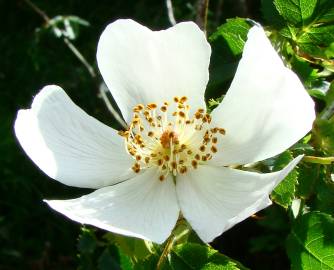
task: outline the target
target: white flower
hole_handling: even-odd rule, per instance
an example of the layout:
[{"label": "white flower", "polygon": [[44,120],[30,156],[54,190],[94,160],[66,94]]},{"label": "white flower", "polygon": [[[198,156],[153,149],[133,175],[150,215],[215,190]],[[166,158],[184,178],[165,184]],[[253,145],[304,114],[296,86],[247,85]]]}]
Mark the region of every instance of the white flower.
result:
[{"label": "white flower", "polygon": [[277,155],[295,143],[310,130],[315,116],[314,105],[297,76],[290,70],[286,68],[266,37],[262,28],[256,25],[251,29],[234,79],[222,103],[209,116],[205,112],[204,91],[209,78],[208,69],[211,50],[204,35],[194,23],[188,22],[178,24],[164,31],[154,32],[131,20],[119,20],[107,26],[100,39],[97,52],[98,64],[103,77],[130,128],[120,133],[91,117],[73,103],[59,86],[45,86],[34,99],[31,109],[19,111],[15,124],[16,135],[26,153],[48,176],[70,186],[93,188],[98,190],[78,199],[46,201],[50,206],[75,221],[96,226],[113,232],[142,238],[161,243],[169,236],[181,212],[204,242],[208,242],[237,223],[271,204],[269,193],[294,167],[300,160],[300,155],[281,171],[263,174],[232,169],[229,165],[253,163]]}]

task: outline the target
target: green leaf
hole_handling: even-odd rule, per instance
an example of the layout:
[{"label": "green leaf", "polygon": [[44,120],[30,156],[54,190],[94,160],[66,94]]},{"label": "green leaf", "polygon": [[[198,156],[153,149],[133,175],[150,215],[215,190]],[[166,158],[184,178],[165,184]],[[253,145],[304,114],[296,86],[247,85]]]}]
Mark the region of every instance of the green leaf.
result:
[{"label": "green leaf", "polygon": [[330,156],[334,155],[334,120],[333,118],[329,120],[323,119],[317,119],[314,124],[314,140],[317,146],[324,151],[325,154]]},{"label": "green leaf", "polygon": [[[152,255],[143,260],[138,261],[134,266],[133,270],[141,270],[156,269],[159,258],[156,254]],[[164,264],[161,270],[165,270],[166,268],[166,264]]]},{"label": "green leaf", "polygon": [[93,231],[87,228],[83,227],[81,229],[81,233],[79,237],[78,244],[78,249],[80,253],[89,254],[95,253],[94,252],[97,247],[97,240]]},{"label": "green leaf", "polygon": [[210,36],[210,41],[214,41],[222,37],[228,45],[228,46],[232,53],[236,56],[242,53],[245,42],[247,38],[247,34],[249,29],[250,29],[250,25],[247,23],[246,19],[238,18],[234,18],[236,19],[228,19],[226,23],[218,27],[217,31]]},{"label": "green leaf", "polygon": [[145,241],[144,240],[132,237],[128,237],[116,234],[110,233],[109,233],[104,236],[108,239],[108,240],[115,243],[124,254],[132,258],[135,258],[135,260],[142,260],[146,258],[150,255],[152,254],[152,253],[150,249],[149,242]]},{"label": "green leaf", "polygon": [[98,270],[111,270],[109,269],[118,270],[116,269],[123,270],[132,270],[133,268],[132,262],[131,262],[130,258],[125,255],[114,245],[109,245],[102,253],[99,258],[98,261]]},{"label": "green leaf", "polygon": [[331,0],[274,0],[274,4],[276,7],[279,13],[285,20],[291,24],[299,27],[314,24],[326,23],[330,23],[334,21],[334,2]]},{"label": "green leaf", "polygon": [[221,270],[245,270],[247,269],[238,262],[233,260],[226,256],[220,253],[209,246],[192,243],[188,243],[175,246],[172,251],[170,264],[173,270],[195,270],[199,269],[204,270],[214,269]]},{"label": "green leaf", "polygon": [[333,106],[334,100],[334,81],[332,81],[328,90],[326,93],[325,100],[327,108],[328,107]]},{"label": "green leaf", "polygon": [[274,3],[278,11],[282,16],[287,21],[295,25],[306,25],[312,18],[312,17],[317,5],[317,0],[274,0]]},{"label": "green leaf", "polygon": [[109,246],[104,250],[98,260],[98,270],[108,270],[110,269],[121,270],[121,268],[118,262],[119,260],[119,256],[117,248],[114,246]]},{"label": "green leaf", "polygon": [[298,171],[299,173],[298,177],[297,196],[300,197],[304,198],[308,198],[314,193],[315,185],[319,176],[320,171],[319,173],[320,167],[316,164],[312,164],[306,163],[302,165],[304,166],[300,166]]},{"label": "green leaf", "polygon": [[238,18],[226,20],[228,21],[219,27],[216,32],[211,35],[209,39],[212,49],[212,53],[210,65],[210,78],[206,93],[206,99],[217,98],[224,94],[229,86],[232,79],[233,79],[247,36],[248,31],[250,27],[246,19]]},{"label": "green leaf", "polygon": [[318,212],[310,212],[298,218],[292,226],[292,230],[287,240],[287,252],[291,262],[291,270],[309,270],[320,269],[325,270],[330,269],[334,269],[334,219],[329,215]]},{"label": "green leaf", "polygon": [[332,43],[331,43],[329,47],[325,50],[325,54],[327,58],[334,58],[334,42]]},{"label": "green leaf", "polygon": [[314,27],[308,28],[303,30],[302,34],[299,36],[297,41],[299,44],[304,43],[311,43],[316,44],[320,46],[329,46],[333,41],[334,43],[334,25],[326,25],[328,26],[318,27]]},{"label": "green leaf", "polygon": [[296,55],[293,55],[291,62],[292,69],[296,72],[302,81],[309,86],[310,84],[310,82],[312,82],[317,78],[317,74],[315,69],[312,67],[311,67],[310,63],[301,58]]},{"label": "green leaf", "polygon": [[[295,196],[296,186],[298,182],[298,173],[296,169],[293,169],[289,174],[273,191],[271,194],[271,199],[276,203],[287,209],[291,204]],[[284,168],[289,162],[293,160],[293,158],[292,154],[288,151],[287,151],[283,153],[275,160],[274,165],[274,170],[279,170]]]},{"label": "green leaf", "polygon": [[[334,40],[334,26],[330,23],[334,22],[334,0],[274,0],[274,3],[279,13],[285,20],[285,25],[279,27],[281,35],[293,41],[292,45],[297,54],[307,60],[314,58],[319,58],[326,61],[326,49]],[[331,65],[327,70],[332,70]]]},{"label": "green leaf", "polygon": [[[315,205],[316,209],[322,212],[324,212],[329,214],[334,215],[334,183],[331,179],[327,179],[327,181],[323,180],[322,182],[321,180],[317,186],[317,193]],[[327,169],[329,169],[328,167],[327,165]]]}]

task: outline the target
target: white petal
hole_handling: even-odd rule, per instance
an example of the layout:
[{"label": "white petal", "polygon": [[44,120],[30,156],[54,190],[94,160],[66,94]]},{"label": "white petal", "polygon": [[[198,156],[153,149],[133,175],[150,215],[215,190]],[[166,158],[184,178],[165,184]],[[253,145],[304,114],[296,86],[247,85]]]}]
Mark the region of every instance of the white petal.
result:
[{"label": "white petal", "polygon": [[262,174],[232,169],[224,167],[206,166],[201,166],[196,170],[192,170],[188,173],[177,178],[177,194],[181,211],[201,239],[205,242],[209,242],[226,230],[250,216],[271,204],[271,202],[268,196],[273,189],[294,167],[300,160],[303,156],[299,156],[281,171],[267,174]]},{"label": "white petal", "polygon": [[19,110],[15,124],[15,133],[21,145],[27,154],[36,164],[41,169],[49,176],[67,185],[80,187],[93,188],[97,188],[115,183],[128,178],[133,174],[130,169],[133,161],[126,152],[123,140],[114,129],[108,127],[87,114],[73,103],[63,90],[59,86],[45,86],[41,91],[34,99],[30,110]]},{"label": "white petal", "polygon": [[86,224],[90,224],[103,229],[117,233],[141,238],[158,243],[163,243],[170,234],[178,218],[179,211],[173,179],[170,176],[163,181],[159,181],[156,169],[149,169],[134,178],[113,186],[102,188],[88,195],[73,200],[51,201],[46,201],[51,207],[65,215],[69,218],[78,222]]},{"label": "white petal", "polygon": [[188,96],[190,105],[205,108],[204,93],[208,78],[208,67],[211,50],[202,31],[192,22],[180,23],[164,31],[153,31],[131,20],[119,20],[108,25],[102,34],[98,45],[97,56],[98,65],[101,73],[120,109],[126,121],[129,121],[132,115],[132,107],[140,103],[145,104],[154,102],[160,104],[164,101],[170,100],[175,96]]},{"label": "white petal", "polygon": [[314,104],[296,75],[290,70],[286,68],[266,37],[262,28],[256,26],[251,29],[234,79],[222,103],[212,113],[213,122],[227,131],[220,144],[221,154],[214,155],[214,161],[224,165],[251,163],[271,157],[280,153],[301,139],[311,128],[315,117]]}]

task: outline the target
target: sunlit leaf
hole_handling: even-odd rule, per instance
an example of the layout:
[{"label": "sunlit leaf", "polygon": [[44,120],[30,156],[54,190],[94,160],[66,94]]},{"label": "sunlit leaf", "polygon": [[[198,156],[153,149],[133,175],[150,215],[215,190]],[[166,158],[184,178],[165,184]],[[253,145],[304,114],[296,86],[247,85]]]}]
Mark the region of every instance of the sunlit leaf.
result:
[{"label": "sunlit leaf", "polygon": [[248,30],[250,29],[250,25],[246,19],[237,18],[235,19],[228,19],[226,23],[220,26],[209,38],[212,49],[212,55],[210,65],[210,78],[206,93],[206,97],[207,99],[219,97],[226,92],[232,79],[233,79],[247,36]]},{"label": "sunlit leaf", "polygon": [[173,248],[171,256],[171,265],[172,269],[177,270],[195,270],[199,269],[204,270],[214,269],[221,270],[246,270],[246,268],[239,263],[222,254],[208,246],[201,245],[192,243],[188,243],[179,245]]},{"label": "sunlit leaf", "polygon": [[234,55],[238,55],[242,53],[244,44],[245,44],[246,39],[248,31],[250,27],[249,23],[244,19],[240,18],[235,18],[237,19],[228,19],[226,23],[218,27],[217,31],[210,36],[210,40],[213,41],[218,39],[221,37],[224,39],[231,51]]},{"label": "sunlit leaf", "polygon": [[329,215],[318,212],[311,212],[298,218],[293,225],[292,230],[287,241],[287,250],[291,263],[291,270],[311,270],[318,269],[327,270],[334,269],[334,219]]},{"label": "sunlit leaf", "polygon": [[[271,195],[271,199],[276,203],[280,205],[285,208],[287,208],[291,205],[293,198],[294,200],[295,194],[296,186],[298,182],[298,173],[296,169],[293,169],[289,174],[273,191]],[[293,158],[292,154],[288,151],[287,151],[283,153],[275,160],[274,166],[274,170],[279,170],[284,168]]]}]

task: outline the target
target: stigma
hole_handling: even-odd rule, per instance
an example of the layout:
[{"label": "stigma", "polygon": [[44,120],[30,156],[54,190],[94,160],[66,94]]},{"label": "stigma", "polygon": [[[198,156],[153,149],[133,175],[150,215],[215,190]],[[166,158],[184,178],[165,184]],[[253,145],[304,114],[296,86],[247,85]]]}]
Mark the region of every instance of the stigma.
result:
[{"label": "stigma", "polygon": [[219,151],[218,142],[225,134],[225,130],[223,128],[211,126],[211,117],[203,108],[199,108],[190,116],[190,107],[187,103],[188,98],[184,96],[182,97],[175,97],[171,103],[166,101],[159,105],[154,103],[146,104],[148,105],[138,104],[133,109],[133,116],[127,130],[118,132],[125,140],[126,151],[133,157],[134,161],[132,169],[135,173],[139,173],[143,169],[152,167],[156,167],[159,172],[159,180],[162,181],[171,173],[174,177],[178,174],[184,174],[191,170],[197,169],[199,165],[207,162]]}]

